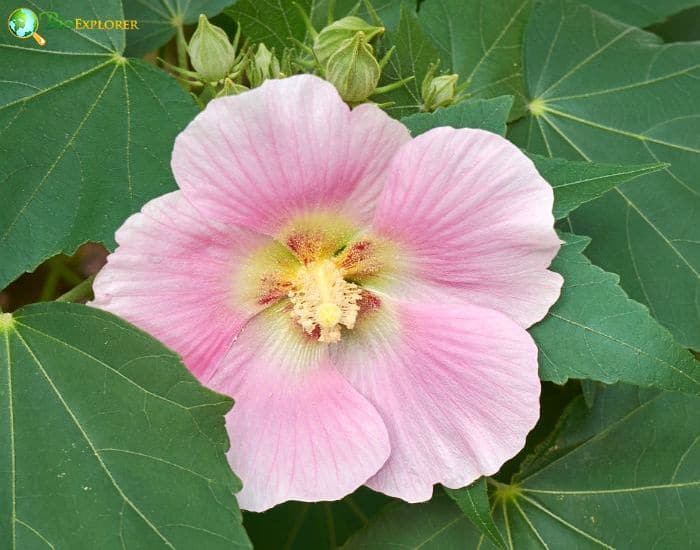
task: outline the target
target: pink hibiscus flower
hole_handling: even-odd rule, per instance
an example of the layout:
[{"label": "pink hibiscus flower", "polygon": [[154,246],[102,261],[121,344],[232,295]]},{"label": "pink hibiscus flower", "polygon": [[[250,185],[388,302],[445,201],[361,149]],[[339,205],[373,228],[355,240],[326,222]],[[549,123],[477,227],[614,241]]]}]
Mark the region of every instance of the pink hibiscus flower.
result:
[{"label": "pink hibiscus flower", "polygon": [[525,328],[542,318],[558,296],[563,279],[546,269],[560,247],[552,217],[553,192],[524,154],[500,136],[482,130],[437,128],[412,140],[406,128],[369,103],[350,110],[329,83],[310,75],[271,81],[241,95],[214,100],[177,138],[171,163],[180,190],[151,201],[120,228],[116,236],[119,246],[95,281],[95,306],[114,312],[147,331],[181,354],[186,365],[202,383],[236,400],[226,420],[231,442],[228,459],[244,485],[238,500],[244,509],[261,511],[286,500],[337,500],[362,485],[413,502],[430,499],[435,482],[455,489],[493,472],[521,449],[540,412],[536,346]]}]

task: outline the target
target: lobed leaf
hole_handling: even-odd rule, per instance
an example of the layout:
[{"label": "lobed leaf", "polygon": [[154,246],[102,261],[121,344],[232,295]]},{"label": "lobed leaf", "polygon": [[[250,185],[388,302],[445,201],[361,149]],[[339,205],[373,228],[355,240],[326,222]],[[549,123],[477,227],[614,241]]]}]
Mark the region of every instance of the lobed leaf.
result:
[{"label": "lobed leaf", "polygon": [[652,173],[667,168],[667,164],[659,163],[640,165],[620,165],[570,161],[563,159],[546,157],[534,154],[529,154],[539,172],[553,186],[555,197],[554,214],[556,219],[561,219],[583,204],[599,197],[620,184],[642,175]]},{"label": "lobed leaf", "polygon": [[[357,15],[368,22],[372,22],[372,15],[368,12],[366,2],[357,0],[312,0],[310,14],[311,21],[316,29],[320,30],[328,24],[329,5],[333,7],[333,14],[335,21],[351,13]],[[415,11],[416,5],[416,0],[372,0],[370,3],[374,11],[387,29],[395,29],[399,22],[402,7]]]},{"label": "lobed leaf", "polygon": [[[85,241],[102,241],[108,246],[114,246],[114,232],[130,214],[140,209],[145,202],[175,188],[168,162],[175,136],[195,114],[196,108],[188,94],[166,73],[142,61],[124,59],[124,31],[47,29],[41,31],[48,44],[42,48],[28,41],[22,42],[7,33],[0,33],[0,70],[4,76],[0,83],[0,198],[3,207],[0,217],[0,288],[49,257],[63,251],[70,252]],[[123,19],[120,1],[110,0],[96,4],[83,0],[64,5],[60,13],[61,18],[84,17],[92,12],[101,19]],[[50,9],[50,1],[32,5],[35,10]]]},{"label": "lobed leaf", "polygon": [[33,305],[0,317],[0,407],[4,412],[0,419],[0,543],[3,548],[27,548],[32,547],[121,549],[127,547],[170,548],[250,548],[234,495],[242,486],[231,471],[224,454],[228,447],[223,415],[230,409],[232,401],[201,386],[173,353],[142,332],[114,316],[86,306],[54,302]]},{"label": "lobed leaf", "polygon": [[507,119],[513,103],[513,98],[508,95],[487,100],[477,99],[465,101],[445,108],[439,108],[431,113],[418,113],[402,118],[401,122],[408,127],[414,137],[431,129],[442,126],[450,126],[456,128],[466,127],[484,129],[505,136]]},{"label": "lobed leaf", "polygon": [[204,14],[210,18],[218,14],[226,7],[231,4],[231,0],[190,0],[183,2],[176,0],[123,0],[124,15],[127,20],[137,20],[139,29],[129,30],[126,34],[126,55],[138,57],[153,51],[169,41],[175,34],[178,26],[196,24],[200,14]]},{"label": "lobed leaf", "polygon": [[264,42],[269,49],[275,48],[278,55],[286,48],[295,46],[295,40],[303,41],[307,32],[307,28],[300,10],[308,14],[311,8],[311,0],[300,0],[293,2],[282,0],[238,0],[235,4],[224,10],[224,13],[234,19],[241,27],[243,36],[249,39],[254,43]]},{"label": "lobed leaf", "polygon": [[583,0],[583,3],[587,4],[596,10],[628,24],[640,27],[646,27],[654,23],[660,22],[677,13],[686,9],[700,4],[697,0],[665,0],[661,2],[657,0]]},{"label": "lobed leaf", "polygon": [[443,68],[449,68],[460,75],[460,82],[468,81],[470,85],[465,91],[475,98],[488,98],[511,94],[515,99],[511,120],[518,118],[525,112],[525,89],[522,65],[522,45],[524,28],[532,8],[531,0],[503,0],[496,2],[485,0],[424,0],[419,11],[419,20],[424,30],[437,47]]},{"label": "lobed leaf", "polygon": [[489,501],[487,479],[482,477],[481,479],[469,486],[461,489],[445,489],[446,493],[455,501],[465,515],[469,517],[474,525],[497,547],[501,549],[505,549],[506,545],[501,533],[495,524],[492,516],[491,505]]},{"label": "lobed leaf", "polygon": [[529,329],[539,348],[540,378],[561,384],[572,378],[595,380],[609,384],[620,381],[641,386],[648,386],[700,395],[700,365],[687,350],[677,344],[670,333],[649,315],[647,308],[630,299],[618,285],[618,277],[591,264],[582,252],[591,240],[577,235],[561,234],[565,242],[552,265],[552,270],[559,272],[565,280],[560,299],[550,310],[545,319]]},{"label": "lobed leaf", "polygon": [[658,37],[615,21],[586,7],[563,1],[550,1],[535,10],[528,26],[525,42],[525,63],[531,114],[514,125],[510,137],[530,151],[558,157],[599,162],[630,163],[670,163],[665,169],[621,185],[613,191],[583,207],[570,216],[572,231],[594,238],[587,252],[596,264],[620,275],[623,288],[635,299],[648,305],[653,315],[670,330],[682,344],[700,350],[700,309],[695,298],[700,294],[700,185],[696,175],[700,164],[700,143],[696,129],[699,119],[697,99],[700,95],[700,43],[661,44]]},{"label": "lobed leaf", "polygon": [[385,110],[396,119],[419,111],[423,102],[421,95],[421,85],[432,64],[438,61],[438,54],[432,43],[422,30],[414,13],[402,5],[398,27],[395,31],[388,30],[382,42],[383,50],[387,52],[390,48],[395,47],[393,54],[383,70],[380,86],[388,85],[412,76],[415,78],[398,88],[387,93],[372,96],[372,100],[378,103],[393,102]]},{"label": "lobed leaf", "polygon": [[392,499],[380,493],[376,493],[365,487],[361,487],[351,495],[335,502],[286,502],[263,513],[244,513],[245,527],[255,549],[319,550],[324,549],[335,549],[342,544],[354,533],[363,527]]}]

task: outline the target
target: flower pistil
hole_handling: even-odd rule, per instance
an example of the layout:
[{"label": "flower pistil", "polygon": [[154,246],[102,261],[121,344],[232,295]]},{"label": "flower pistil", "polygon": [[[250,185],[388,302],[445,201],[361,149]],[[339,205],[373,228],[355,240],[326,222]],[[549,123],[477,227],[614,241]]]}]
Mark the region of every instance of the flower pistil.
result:
[{"label": "flower pistil", "polygon": [[318,342],[338,342],[341,337],[341,324],[350,330],[354,327],[360,307],[357,303],[361,296],[362,290],[356,285],[345,280],[340,270],[332,260],[324,259],[301,266],[293,283],[293,289],[287,294],[293,306],[291,315],[308,334],[314,335],[318,330]]}]

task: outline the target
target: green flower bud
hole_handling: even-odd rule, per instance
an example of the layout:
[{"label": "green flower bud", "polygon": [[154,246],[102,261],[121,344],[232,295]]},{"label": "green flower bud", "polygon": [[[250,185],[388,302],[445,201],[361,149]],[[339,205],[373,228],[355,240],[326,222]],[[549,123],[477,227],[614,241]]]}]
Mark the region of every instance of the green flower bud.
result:
[{"label": "green flower bud", "polygon": [[274,53],[267,49],[263,43],[260,43],[254,58],[255,65],[260,71],[264,79],[277,78],[280,76],[280,66],[279,62],[275,56]]},{"label": "green flower bud", "polygon": [[313,46],[313,51],[320,65],[324,68],[332,55],[341,48],[344,42],[354,37],[358,31],[364,33],[367,43],[385,31],[384,27],[379,27],[371,25],[360,18],[355,16],[348,16],[336,21],[326,27],[316,36]]},{"label": "green flower bud", "polygon": [[235,50],[224,30],[210,23],[205,15],[200,14],[198,26],[191,38],[188,49],[192,65],[200,78],[206,82],[216,82],[226,77],[233,66],[236,58]]},{"label": "green flower bud", "polygon": [[249,53],[249,61],[246,70],[246,76],[252,88],[260,85],[264,80],[278,78],[283,76],[280,66],[280,62],[274,54],[274,50],[272,52],[261,42],[254,54]]},{"label": "green flower bud", "polygon": [[456,101],[458,96],[457,83],[459,77],[457,74],[443,75],[435,77],[428,73],[422,84],[421,92],[423,103],[423,111],[432,111],[440,107],[445,107],[450,105]]},{"label": "green flower bud", "polygon": [[236,95],[243,92],[249,89],[245,86],[235,82],[229,78],[225,78],[223,88],[216,94],[216,98],[225,96]]},{"label": "green flower bud", "polygon": [[367,99],[375,90],[378,84],[381,73],[380,65],[374,56],[372,46],[368,44],[367,40],[363,32],[359,31],[350,39],[346,40],[336,52],[332,55],[328,61],[325,78],[336,87],[343,100],[350,103],[359,103]]}]

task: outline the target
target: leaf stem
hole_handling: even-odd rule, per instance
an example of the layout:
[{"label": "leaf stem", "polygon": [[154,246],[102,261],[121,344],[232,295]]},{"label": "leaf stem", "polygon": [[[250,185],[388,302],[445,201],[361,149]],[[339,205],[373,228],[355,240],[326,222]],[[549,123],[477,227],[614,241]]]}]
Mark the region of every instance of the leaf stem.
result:
[{"label": "leaf stem", "polygon": [[183,25],[180,21],[176,28],[177,63],[179,67],[184,70],[188,70],[187,45],[184,33]]},{"label": "leaf stem", "polygon": [[55,294],[61,277],[60,270],[60,258],[52,258],[48,263],[49,269],[40,294],[39,301],[49,301]]},{"label": "leaf stem", "polygon": [[55,301],[60,302],[77,302],[89,298],[93,296],[92,285],[96,275],[92,275],[65,293],[58,297]]}]

